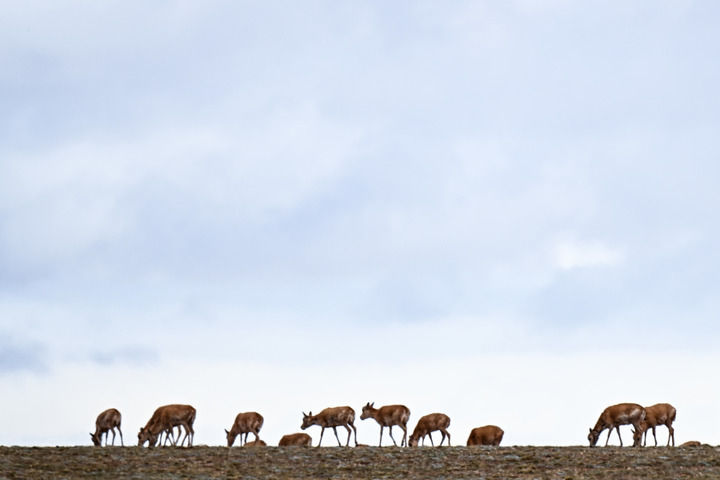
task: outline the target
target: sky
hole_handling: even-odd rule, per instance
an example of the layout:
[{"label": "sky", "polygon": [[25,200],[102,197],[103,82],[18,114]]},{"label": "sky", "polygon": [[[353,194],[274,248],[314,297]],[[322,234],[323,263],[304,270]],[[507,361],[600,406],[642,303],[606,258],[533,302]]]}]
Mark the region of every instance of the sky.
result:
[{"label": "sky", "polygon": [[[283,434],[299,432],[303,413],[341,404],[354,407],[360,443],[376,444],[380,427],[358,418],[364,403],[408,405],[411,430],[421,415],[442,411],[451,417],[452,444],[464,445],[471,428],[492,423],[505,429],[504,445],[582,445],[603,408],[619,402],[671,403],[677,407],[676,440],[720,444],[716,368],[720,360],[720,257],[717,252],[720,163],[720,4],[711,0],[582,1],[556,0],[234,2],[40,1],[0,2],[0,326],[1,445],[89,445],[96,415],[110,406],[122,411],[125,444],[136,444],[137,432],[158,405],[187,402],[197,408],[195,444],[222,445],[237,412],[259,411],[266,419],[260,436],[273,446]],[[320,427],[308,429],[317,445]]]}]

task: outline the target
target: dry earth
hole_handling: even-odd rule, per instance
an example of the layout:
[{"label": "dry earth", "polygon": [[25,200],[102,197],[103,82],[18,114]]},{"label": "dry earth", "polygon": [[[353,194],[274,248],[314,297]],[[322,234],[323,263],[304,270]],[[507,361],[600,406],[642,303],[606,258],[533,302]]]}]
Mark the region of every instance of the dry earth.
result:
[{"label": "dry earth", "polygon": [[411,478],[426,479],[605,479],[720,479],[720,447],[672,448],[656,448],[518,447],[455,447],[403,449],[394,447],[372,448],[305,448],[299,447],[233,448],[200,446],[191,448],[163,448],[113,447],[105,448],[83,447],[0,447],[0,479],[83,479],[87,478],[128,479],[383,479]]}]

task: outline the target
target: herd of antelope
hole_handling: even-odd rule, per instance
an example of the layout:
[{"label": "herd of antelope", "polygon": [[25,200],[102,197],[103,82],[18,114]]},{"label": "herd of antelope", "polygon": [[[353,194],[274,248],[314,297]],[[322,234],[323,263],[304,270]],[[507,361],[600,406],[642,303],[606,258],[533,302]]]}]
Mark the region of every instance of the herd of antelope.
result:
[{"label": "herd of antelope", "polygon": [[[675,446],[673,423],[676,417],[676,410],[671,404],[663,403],[647,407],[632,403],[622,403],[605,409],[588,435],[588,440],[591,447],[595,446],[602,431],[608,429],[606,447],[613,429],[617,430],[621,446],[623,445],[619,426],[629,424],[633,426],[633,446],[640,446],[644,434],[642,445],[646,445],[648,429],[652,431],[657,447],[656,426],[665,425],[669,430],[667,446]],[[404,405],[389,405],[376,408],[369,401],[362,409],[361,420],[372,418],[380,425],[380,436],[378,446],[382,446],[384,428],[389,426],[389,435],[394,445],[398,445],[392,433],[392,428],[397,425],[404,432],[399,446],[418,446],[428,436],[433,447],[432,432],[439,431],[441,435],[440,446],[446,441],[450,447],[449,417],[442,413],[433,413],[421,417],[408,439],[407,426],[411,411]],[[157,408],[147,423],[138,433],[138,446],[170,445],[192,446],[194,435],[193,425],[196,414],[195,408],[189,405],[172,404]],[[345,446],[349,446],[354,433],[355,446],[360,446],[357,441],[357,432],[354,425],[355,411],[349,406],[325,408],[316,415],[303,412],[302,431],[313,425],[321,426],[320,438],[317,447],[321,445],[325,428],[332,428],[339,446],[343,446],[337,432],[337,427],[344,427],[348,433]],[[264,423],[264,417],[255,411],[238,413],[230,430],[225,430],[227,446],[231,447],[239,435],[241,446],[267,446],[258,434]],[[90,434],[94,445],[101,446],[103,434],[107,447],[109,432],[113,436],[111,445],[114,445],[117,428],[122,446],[124,444],[121,429],[121,414],[117,409],[111,408],[101,413],[96,419],[96,431]],[[472,429],[466,443],[467,446],[499,446],[505,432],[494,424]],[[312,440],[308,434],[300,432],[283,436],[279,441],[278,446],[311,446]],[[248,443],[248,436],[252,432],[254,439]]]}]

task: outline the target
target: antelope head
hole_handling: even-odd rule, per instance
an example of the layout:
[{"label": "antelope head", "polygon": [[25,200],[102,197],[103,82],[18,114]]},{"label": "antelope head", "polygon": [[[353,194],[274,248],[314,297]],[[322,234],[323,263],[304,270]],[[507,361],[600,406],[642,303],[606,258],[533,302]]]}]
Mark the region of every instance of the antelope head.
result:
[{"label": "antelope head", "polygon": [[600,432],[596,431],[592,429],[589,429],[588,439],[590,447],[594,447],[597,443],[599,436]]},{"label": "antelope head", "polygon": [[98,435],[94,433],[90,433],[90,436],[94,445],[97,446],[101,446],[101,441]]},{"label": "antelope head", "polygon": [[154,438],[150,431],[146,427],[141,427],[141,428],[138,434],[138,446],[142,447],[145,442],[149,442],[149,447],[153,447],[155,442],[158,438]]},{"label": "antelope head", "polygon": [[364,420],[368,418],[371,418],[372,416],[371,412],[374,410],[374,402],[370,403],[369,401],[362,409],[361,420]]},{"label": "antelope head", "polygon": [[303,412],[303,421],[301,427],[304,430],[313,424],[313,418],[311,410],[307,415]]},{"label": "antelope head", "polygon": [[640,427],[638,430],[634,429],[633,427],[632,431],[633,435],[633,447],[641,446],[641,441],[644,429],[643,428],[642,423]]},{"label": "antelope head", "polygon": [[225,430],[227,442],[228,447],[231,447],[234,443],[236,436],[230,434],[232,433],[226,429]]}]

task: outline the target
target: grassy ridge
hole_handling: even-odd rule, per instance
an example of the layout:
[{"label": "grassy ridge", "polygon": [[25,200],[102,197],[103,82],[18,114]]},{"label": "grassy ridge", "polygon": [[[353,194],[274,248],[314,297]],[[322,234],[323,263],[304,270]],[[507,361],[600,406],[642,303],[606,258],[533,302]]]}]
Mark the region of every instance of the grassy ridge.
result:
[{"label": "grassy ridge", "polygon": [[235,479],[395,479],[399,478],[470,479],[609,479],[720,478],[720,447],[679,448],[642,448],[532,447],[468,448],[464,447],[400,449],[395,447],[372,448],[277,448],[232,448],[199,446],[191,448],[157,448],[152,450],[135,447],[122,448],[66,447],[0,447],[0,479],[116,478],[129,479],[193,479],[226,478]]}]

